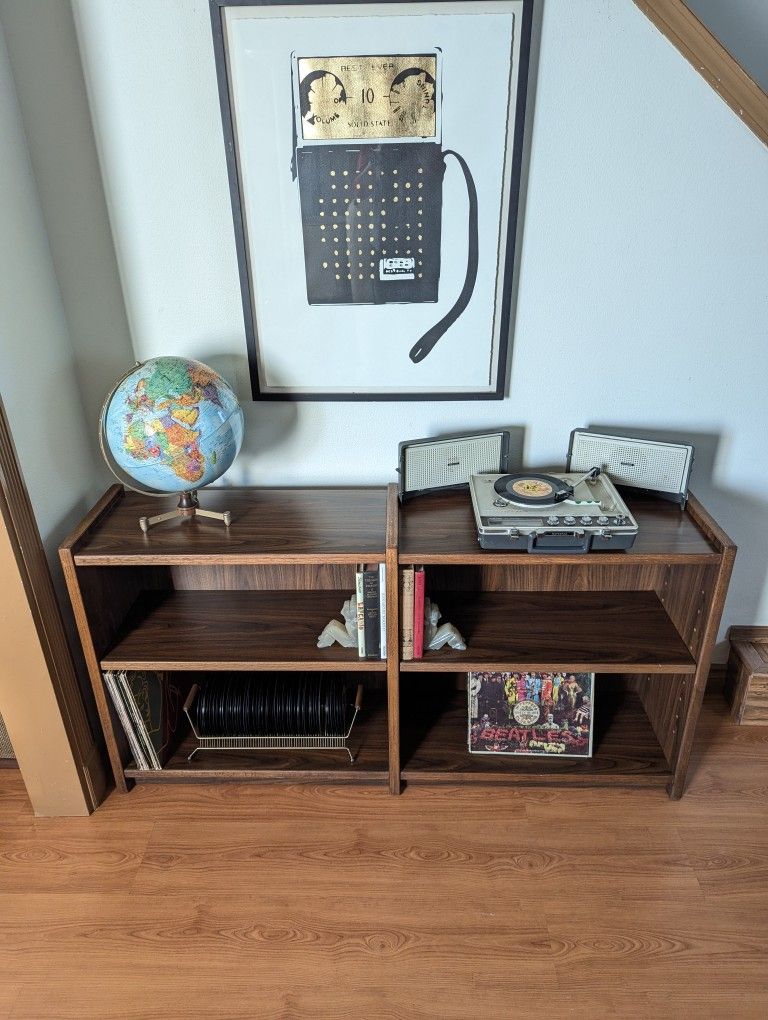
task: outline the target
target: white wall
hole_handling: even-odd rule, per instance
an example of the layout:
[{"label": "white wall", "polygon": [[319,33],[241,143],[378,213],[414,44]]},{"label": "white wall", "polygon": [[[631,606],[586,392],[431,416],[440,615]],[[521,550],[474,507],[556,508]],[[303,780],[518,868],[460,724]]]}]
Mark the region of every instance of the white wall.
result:
[{"label": "white wall", "polygon": [[74,357],[33,174],[3,33],[0,27],[0,221],[3,230],[0,248],[0,388],[39,528],[51,560],[56,561],[55,545],[95,497],[93,456],[74,367]]},{"label": "white wall", "polygon": [[[398,440],[472,426],[518,423],[527,426],[527,465],[562,464],[571,428],[595,422],[692,434],[700,447],[694,487],[742,547],[725,621],[768,623],[765,538],[768,413],[764,393],[768,367],[766,265],[768,152],[629,0],[547,0],[544,11],[510,392],[503,402],[248,404],[247,444],[227,479],[234,483],[385,481],[393,478]],[[181,346],[244,380],[241,310],[207,3],[203,0],[73,0],[135,351],[141,358]]]}]

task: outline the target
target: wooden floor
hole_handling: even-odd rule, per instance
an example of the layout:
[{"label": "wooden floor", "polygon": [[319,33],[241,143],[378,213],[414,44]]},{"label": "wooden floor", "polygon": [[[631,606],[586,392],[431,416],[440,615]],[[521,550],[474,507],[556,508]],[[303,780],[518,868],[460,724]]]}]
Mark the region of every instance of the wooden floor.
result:
[{"label": "wooden floor", "polygon": [[16,772],[0,770],[0,1018],[350,1018],[541,1018],[768,1017],[768,728],[733,727],[719,698],[705,705],[689,790],[682,801],[672,804],[663,792],[429,787],[407,790],[399,800],[377,787],[140,786],[127,796],[114,795],[90,820],[34,820]]}]

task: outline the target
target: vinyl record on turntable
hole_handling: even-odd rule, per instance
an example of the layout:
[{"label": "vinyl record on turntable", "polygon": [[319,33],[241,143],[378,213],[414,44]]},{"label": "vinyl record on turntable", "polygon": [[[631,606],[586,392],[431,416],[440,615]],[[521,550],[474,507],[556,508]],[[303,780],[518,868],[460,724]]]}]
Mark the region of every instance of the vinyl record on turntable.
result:
[{"label": "vinyl record on turntable", "polygon": [[561,502],[573,494],[573,489],[568,483],[553,475],[533,473],[517,473],[504,475],[498,478],[494,484],[494,489],[502,498],[523,506],[546,506]]}]

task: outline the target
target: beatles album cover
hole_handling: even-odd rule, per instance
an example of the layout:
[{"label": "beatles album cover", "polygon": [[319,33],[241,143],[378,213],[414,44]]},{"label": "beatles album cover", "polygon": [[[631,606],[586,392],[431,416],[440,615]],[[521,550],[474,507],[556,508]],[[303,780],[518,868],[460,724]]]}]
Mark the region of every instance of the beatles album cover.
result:
[{"label": "beatles album cover", "polygon": [[469,720],[469,749],[472,753],[558,756],[563,757],[592,757],[592,747],[594,691],[594,674],[561,672],[469,672],[468,679]]}]

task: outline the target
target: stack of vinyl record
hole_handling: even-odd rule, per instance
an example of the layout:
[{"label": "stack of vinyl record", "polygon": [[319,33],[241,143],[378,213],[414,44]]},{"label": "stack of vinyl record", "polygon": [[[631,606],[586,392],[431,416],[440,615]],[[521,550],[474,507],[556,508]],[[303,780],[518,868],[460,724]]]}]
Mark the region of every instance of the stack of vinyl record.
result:
[{"label": "stack of vinyl record", "polygon": [[202,682],[196,701],[196,725],[201,736],[333,736],[346,734],[349,718],[350,691],[342,679],[325,674],[306,675],[264,674],[254,677],[235,674],[221,676]]}]

